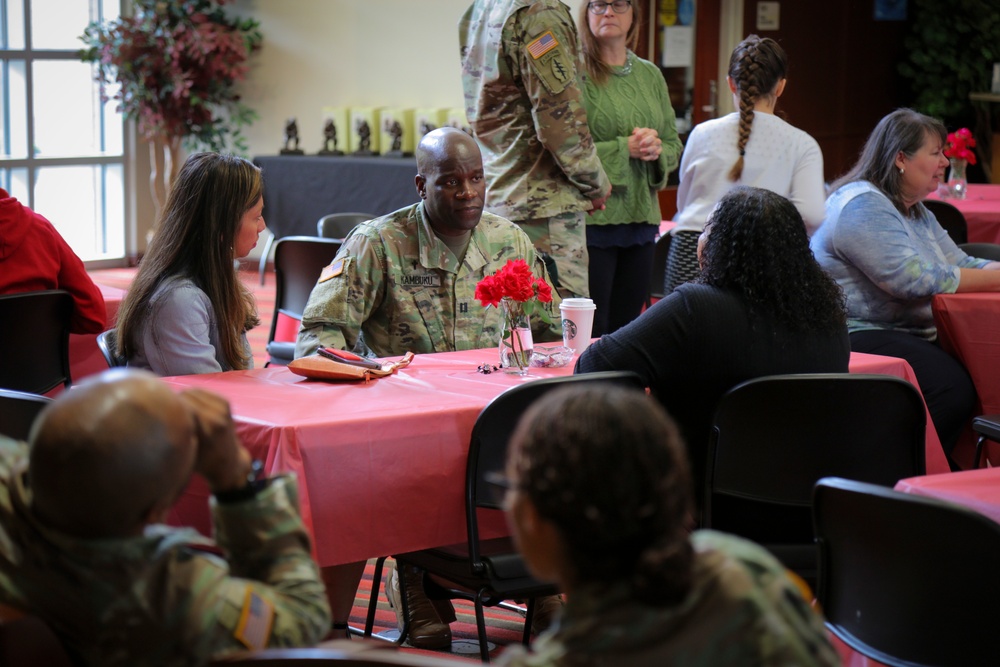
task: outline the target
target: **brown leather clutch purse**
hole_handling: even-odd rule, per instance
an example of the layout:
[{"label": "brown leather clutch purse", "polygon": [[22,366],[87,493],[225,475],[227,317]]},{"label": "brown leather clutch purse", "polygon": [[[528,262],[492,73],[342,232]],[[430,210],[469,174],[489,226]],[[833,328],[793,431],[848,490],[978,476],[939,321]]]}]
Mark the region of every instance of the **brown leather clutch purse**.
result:
[{"label": "brown leather clutch purse", "polygon": [[393,374],[400,368],[408,366],[414,357],[413,352],[407,352],[400,360],[392,362],[382,362],[375,360],[378,368],[370,368],[360,365],[316,354],[296,359],[288,364],[287,368],[293,373],[307,378],[328,381],[356,381],[363,380],[366,384],[374,378],[378,378]]}]

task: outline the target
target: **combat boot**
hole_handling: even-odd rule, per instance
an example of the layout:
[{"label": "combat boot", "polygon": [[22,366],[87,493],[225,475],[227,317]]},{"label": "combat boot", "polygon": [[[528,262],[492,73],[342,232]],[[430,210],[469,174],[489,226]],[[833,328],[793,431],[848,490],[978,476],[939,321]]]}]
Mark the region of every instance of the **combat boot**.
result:
[{"label": "combat boot", "polygon": [[407,640],[410,645],[424,649],[442,649],[450,646],[452,638],[450,627],[442,621],[430,599],[426,595],[423,585],[423,571],[412,566],[402,566],[398,564],[396,568],[391,571],[386,586],[388,600],[396,615],[398,625],[401,631],[404,625],[402,600],[400,594],[398,576],[404,577],[408,615],[409,619]]}]

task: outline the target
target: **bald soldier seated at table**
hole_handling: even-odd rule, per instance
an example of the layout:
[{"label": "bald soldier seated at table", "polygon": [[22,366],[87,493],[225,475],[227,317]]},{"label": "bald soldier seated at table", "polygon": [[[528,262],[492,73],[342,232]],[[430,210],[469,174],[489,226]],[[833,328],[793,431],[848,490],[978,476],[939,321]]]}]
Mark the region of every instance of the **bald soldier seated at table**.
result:
[{"label": "bald soldier seated at table", "polygon": [[[0,438],[0,601],[30,612],[48,623],[77,663],[96,665],[194,665],[207,663],[212,656],[232,650],[314,645],[328,631],[330,619],[324,588],[310,553],[310,542],[298,513],[296,481],[290,476],[256,479],[259,470],[236,436],[227,401],[213,394],[193,389],[176,395],[157,377],[145,371],[118,369],[91,378],[61,396],[41,413],[28,444]],[[216,543],[193,531],[160,525],[195,471],[204,477],[212,490]],[[225,557],[205,552],[218,546]]]},{"label": "bald soldier seated at table", "polygon": [[[484,277],[497,271],[509,260],[524,259],[536,275],[552,284],[527,235],[511,222],[483,211],[486,186],[481,155],[475,140],[455,128],[441,128],[425,134],[417,149],[416,189],[422,202],[359,225],[348,237],[333,262],[323,272],[310,297],[304,313],[295,356],[314,354],[319,346],[350,350],[370,356],[389,356],[483,348],[497,345],[501,315],[496,308],[485,309],[474,297],[476,284]],[[558,340],[561,336],[557,316],[549,326],[536,316],[531,323],[536,340]],[[559,298],[547,306],[549,314],[557,312]]]}]

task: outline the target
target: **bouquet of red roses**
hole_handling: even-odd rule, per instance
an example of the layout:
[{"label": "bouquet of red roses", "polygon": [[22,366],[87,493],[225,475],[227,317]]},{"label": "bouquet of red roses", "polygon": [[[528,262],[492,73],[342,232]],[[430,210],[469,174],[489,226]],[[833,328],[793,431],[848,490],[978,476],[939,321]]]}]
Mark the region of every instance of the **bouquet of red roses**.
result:
[{"label": "bouquet of red roses", "polygon": [[[540,277],[536,277],[523,259],[510,260],[496,273],[486,276],[477,284],[474,296],[486,307],[501,307],[504,327],[501,336],[501,361],[506,364],[512,362],[521,370],[527,368],[531,352],[531,334],[528,319],[535,312],[546,322],[550,321],[547,311],[538,304],[552,302],[552,288]],[[505,356],[504,345],[508,348],[509,354]]]},{"label": "bouquet of red roses", "polygon": [[976,147],[976,142],[971,132],[968,128],[962,128],[947,135],[947,143],[943,152],[946,157],[953,159],[957,159],[964,160],[973,165],[976,164],[976,156],[972,148]]}]

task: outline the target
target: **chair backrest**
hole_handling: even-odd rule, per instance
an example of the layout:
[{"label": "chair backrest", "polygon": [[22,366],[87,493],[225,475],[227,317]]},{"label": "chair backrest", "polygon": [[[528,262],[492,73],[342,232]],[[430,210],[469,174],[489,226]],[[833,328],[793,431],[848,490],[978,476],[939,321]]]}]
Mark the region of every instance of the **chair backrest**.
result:
[{"label": "chair backrest", "polygon": [[1000,261],[1000,244],[986,243],[963,243],[958,245],[964,252],[973,257],[995,261]]},{"label": "chair backrest", "polygon": [[335,239],[301,236],[289,236],[281,239],[275,244],[274,261],[276,285],[275,308],[268,339],[269,344],[274,340],[280,314],[300,320],[311,292],[325,266],[329,265],[341,247],[341,242]]},{"label": "chair backrest", "polygon": [[127,358],[117,355],[117,334],[116,329],[110,329],[99,334],[96,339],[98,347],[110,368],[119,367],[125,367],[127,364]]},{"label": "chair backrest", "polygon": [[322,216],[317,223],[317,234],[321,237],[342,240],[349,234],[352,229],[362,222],[373,219],[378,216],[365,213],[351,212],[346,213],[334,213]]},{"label": "chair backrest", "polygon": [[35,667],[41,665],[48,667],[70,667],[74,662],[48,624],[38,617],[0,602],[0,664],[9,667]]},{"label": "chair backrest", "polygon": [[479,537],[477,509],[502,509],[503,494],[501,489],[488,480],[491,475],[501,473],[505,470],[508,443],[520,418],[533,403],[550,391],[575,384],[601,382],[644,390],[644,386],[638,375],[630,371],[608,371],[602,372],[560,377],[547,378],[512,387],[494,398],[480,413],[473,428],[467,462],[466,481],[466,506],[469,554],[474,570],[479,564]]},{"label": "chair backrest", "polygon": [[818,478],[838,476],[891,486],[900,479],[924,473],[926,410],[918,390],[905,380],[889,376],[842,373],[765,376],[742,383],[723,395],[714,416],[708,451],[703,516],[703,526],[744,536],[769,548],[786,565],[810,581],[815,579],[816,561],[810,510],[812,489]]},{"label": "chair backrest", "polygon": [[71,383],[69,360],[69,324],[74,308],[72,296],[64,290],[48,290],[0,296],[0,387],[40,394],[44,394],[61,384],[68,387]]},{"label": "chair backrest", "polygon": [[649,293],[650,299],[658,299],[664,297],[665,277],[666,267],[672,236],[668,233],[663,235],[657,240],[654,252],[653,266],[648,289]]},{"label": "chair backrest", "polygon": [[0,435],[19,440],[27,440],[32,426],[37,416],[51,400],[45,396],[12,390],[0,389]]},{"label": "chair backrest", "polygon": [[986,517],[961,506],[894,491],[876,485],[840,479],[823,479],[817,484],[814,494],[815,531],[820,555],[818,598],[830,629],[848,645],[878,662],[894,666],[997,665],[998,652],[992,626],[1000,612],[1000,571],[992,565],[1000,549],[1000,525]]},{"label": "chair backrest", "polygon": [[967,222],[961,211],[953,205],[943,201],[928,199],[922,202],[934,216],[956,244],[965,244],[968,240]]}]

